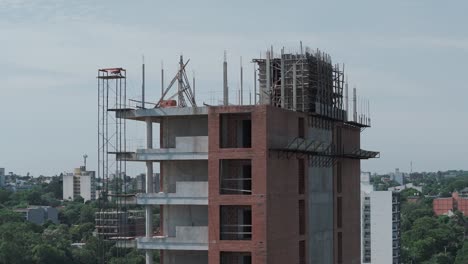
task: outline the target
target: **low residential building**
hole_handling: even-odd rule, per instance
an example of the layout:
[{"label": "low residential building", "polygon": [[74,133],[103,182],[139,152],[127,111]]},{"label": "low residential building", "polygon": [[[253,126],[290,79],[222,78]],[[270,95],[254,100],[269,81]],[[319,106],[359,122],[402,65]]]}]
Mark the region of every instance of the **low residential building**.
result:
[{"label": "low residential building", "polygon": [[443,197],[437,198],[433,200],[433,208],[434,214],[439,215],[446,215],[450,216],[454,214],[452,213],[457,210],[463,213],[463,215],[467,216],[468,214],[468,197],[462,196],[457,192],[453,192],[451,197]]},{"label": "low residential building", "polygon": [[63,200],[73,200],[80,195],[85,201],[91,200],[95,200],[96,196],[96,190],[95,171],[87,171],[85,165],[75,169],[74,173],[70,173],[63,175]]},{"label": "low residential building", "polygon": [[412,183],[408,183],[403,185],[392,187],[390,187],[386,190],[391,191],[400,192],[406,189],[414,189],[420,192],[422,192],[422,186],[416,186]]},{"label": "low residential building", "polygon": [[38,225],[42,225],[48,221],[52,221],[55,225],[59,223],[58,218],[58,210],[55,208],[48,206],[32,206],[27,208],[14,210],[14,211],[22,214],[27,221],[34,223]]}]

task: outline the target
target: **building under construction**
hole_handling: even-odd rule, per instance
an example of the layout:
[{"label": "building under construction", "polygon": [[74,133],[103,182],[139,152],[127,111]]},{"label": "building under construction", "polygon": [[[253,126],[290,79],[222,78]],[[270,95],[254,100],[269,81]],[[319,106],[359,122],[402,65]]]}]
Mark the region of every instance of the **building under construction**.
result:
[{"label": "building under construction", "polygon": [[[256,64],[254,101],[250,104],[231,104],[229,100],[226,58],[224,62],[223,104],[197,106],[194,83],[190,84],[185,71],[187,64],[181,57],[179,70],[158,100],[145,100],[143,84],[142,97],[137,107],[130,107],[126,95],[126,72],[123,68],[99,69],[99,176],[105,180],[110,170],[125,171],[127,162],[140,162],[146,164],[146,193],[136,194],[136,203],[145,207],[146,231],[145,236],[135,238],[136,248],[146,251],[146,263],[153,263],[153,253],[159,250],[161,263],[193,264],[264,264],[305,263],[312,264],[335,263],[360,263],[360,227],[360,160],[378,157],[380,153],[360,149],[360,132],[371,124],[368,105],[357,101],[355,88],[350,101],[343,67],[332,63],[330,55],[302,48],[295,54],[266,52],[265,57],[251,60]],[[126,124],[128,120],[146,122],[147,147],[134,150],[126,149]],[[153,188],[153,163],[160,163],[159,190]],[[159,148],[153,146],[153,126],[159,124]],[[153,226],[153,211],[158,206],[160,211],[160,226]],[[106,186],[102,186],[101,199],[106,200]],[[119,190],[124,197],[125,190]]]},{"label": "building under construction", "polygon": [[96,235],[101,238],[105,239],[132,238],[146,234],[145,233],[145,221],[144,212],[136,210],[118,211],[110,210],[112,211],[100,211],[95,213],[95,221]]}]

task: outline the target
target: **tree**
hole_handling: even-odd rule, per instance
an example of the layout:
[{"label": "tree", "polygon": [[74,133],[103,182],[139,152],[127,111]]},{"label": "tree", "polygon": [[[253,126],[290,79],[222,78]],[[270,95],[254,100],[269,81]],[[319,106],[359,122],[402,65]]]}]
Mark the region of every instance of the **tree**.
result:
[{"label": "tree", "polygon": [[94,223],[95,219],[95,209],[90,205],[88,204],[86,204],[82,206],[80,210],[80,223]]},{"label": "tree", "polygon": [[75,196],[77,197],[74,197],[73,201],[79,203],[84,203],[84,198],[79,195]]},{"label": "tree", "polygon": [[41,198],[41,194],[40,190],[39,190],[35,188],[35,189],[28,191],[27,192],[26,198],[29,205],[43,205],[43,202]]},{"label": "tree", "polygon": [[462,248],[458,251],[454,264],[464,264],[468,263],[468,241],[465,241]]},{"label": "tree", "polygon": [[24,222],[24,217],[21,216],[21,214],[15,212],[10,210],[4,209],[0,209],[0,224],[10,223],[15,222]]},{"label": "tree", "polygon": [[58,200],[62,200],[63,198],[63,184],[62,180],[60,176],[54,176],[49,184],[46,185],[44,189],[45,192],[52,193],[54,198]]},{"label": "tree", "polygon": [[40,242],[40,237],[39,233],[41,230],[39,226],[26,222],[8,222],[0,225],[0,262],[3,263],[16,264],[29,263],[33,263],[31,252],[32,247]]},{"label": "tree", "polygon": [[33,257],[31,258],[38,264],[55,264],[70,263],[71,261],[66,255],[64,251],[50,245],[46,244],[37,244],[32,250]]},{"label": "tree", "polygon": [[1,189],[0,190],[0,203],[3,204],[10,200],[11,198],[12,192],[7,190]]}]

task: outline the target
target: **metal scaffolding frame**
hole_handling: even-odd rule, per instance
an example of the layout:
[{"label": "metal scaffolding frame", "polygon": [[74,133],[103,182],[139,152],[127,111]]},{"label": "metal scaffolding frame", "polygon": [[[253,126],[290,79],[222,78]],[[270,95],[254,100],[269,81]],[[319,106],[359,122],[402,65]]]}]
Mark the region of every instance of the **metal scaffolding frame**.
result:
[{"label": "metal scaffolding frame", "polygon": [[[177,97],[179,107],[187,107],[187,100],[191,107],[197,107],[195,97],[195,82],[193,82],[193,90],[190,84],[188,77],[186,73],[186,67],[190,60],[188,60],[184,63],[183,57],[181,54],[179,64],[179,69],[168,86],[164,91],[160,99],[157,103],[155,107],[161,107],[162,102],[166,100],[172,100]],[[166,97],[169,92],[177,81],[177,92],[173,95],[167,98]]]},{"label": "metal scaffolding frame", "polygon": [[283,48],[278,56],[271,50],[267,50],[265,58],[253,59],[258,68],[258,77],[255,81],[259,86],[260,104],[268,104],[283,108],[307,113],[328,119],[345,122],[351,125],[363,128],[371,126],[369,101],[357,98],[356,88],[353,89],[352,115],[348,117],[351,110],[349,106],[348,86],[345,76],[344,65],[333,64],[330,56],[324,52],[306,47],[304,51],[301,45],[300,52],[292,53],[285,53]]},{"label": "metal scaffolding frame", "polygon": [[[114,112],[127,109],[126,104],[127,99],[126,82],[127,71],[122,68],[106,68],[104,69],[99,69],[97,78],[98,82],[98,178],[101,185],[99,190],[98,201],[99,212],[104,212],[110,208],[115,208],[117,213],[127,210],[127,204],[122,202],[122,197],[126,196],[127,191],[125,182],[126,170],[126,163],[125,159],[110,158],[111,154],[126,153],[126,119],[121,119],[116,117]],[[106,263],[105,253],[110,245],[104,241],[100,240],[98,247],[99,263]],[[118,249],[118,254],[123,253]],[[129,230],[122,230],[123,233]],[[123,229],[128,228],[123,225]]]}]

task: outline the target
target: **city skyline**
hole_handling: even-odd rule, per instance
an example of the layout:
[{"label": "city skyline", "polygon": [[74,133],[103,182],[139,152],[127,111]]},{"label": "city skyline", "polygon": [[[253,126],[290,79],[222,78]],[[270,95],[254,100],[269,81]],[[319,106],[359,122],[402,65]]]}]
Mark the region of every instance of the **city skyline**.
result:
[{"label": "city skyline", "polygon": [[[0,69],[6,78],[0,89],[0,125],[3,129],[0,141],[0,166],[20,174],[51,175],[70,170],[82,163],[82,154],[89,154],[88,167],[96,171],[97,142],[96,73],[98,68],[121,66],[129,71],[129,90],[132,96],[138,98],[141,82],[141,61],[144,54],[147,71],[148,98],[155,102],[160,91],[159,80],[160,65],[163,60],[168,81],[175,73],[180,53],[190,59],[189,74],[194,70],[197,78],[198,100],[208,102],[222,94],[222,58],[226,49],[229,66],[229,84],[233,98],[239,83],[239,60],[243,57],[246,89],[252,89],[253,67],[249,60],[260,55],[269,45],[294,50],[299,48],[299,41],[312,48],[319,48],[330,54],[336,63],[345,63],[351,87],[358,87],[358,95],[370,99],[371,105],[372,128],[363,132],[363,148],[381,151],[381,158],[362,164],[362,170],[383,173],[399,168],[408,172],[413,161],[413,171],[434,171],[452,169],[466,169],[464,163],[468,145],[463,140],[468,125],[463,121],[468,111],[461,107],[468,92],[464,87],[464,62],[468,57],[468,39],[463,34],[466,21],[463,11],[467,4],[459,1],[459,6],[429,1],[433,4],[396,1],[389,3],[375,3],[371,1],[356,3],[327,3],[301,2],[290,9],[280,4],[270,3],[270,14],[257,14],[261,4],[240,1],[235,4],[200,1],[179,7],[174,3],[165,3],[163,7],[144,0],[137,6],[122,1],[102,2],[58,3],[54,1],[44,1],[39,4],[16,0],[0,2],[0,27],[4,33],[0,37],[2,43]],[[280,14],[285,18],[273,27],[269,26],[273,18]],[[145,170],[141,165],[129,173],[136,174]],[[312,12],[318,5],[322,12]],[[328,14],[334,14],[336,18],[328,19]],[[138,141],[141,135],[134,135]]]}]

